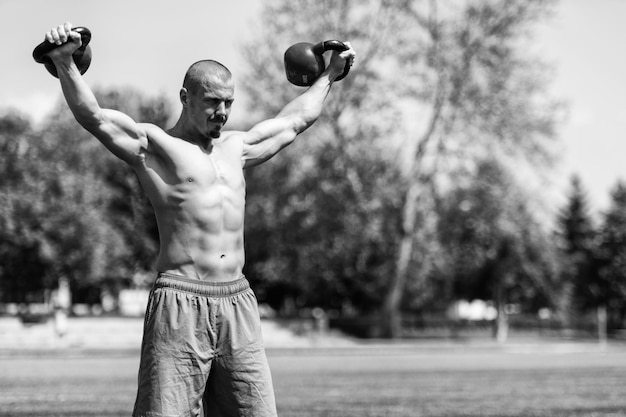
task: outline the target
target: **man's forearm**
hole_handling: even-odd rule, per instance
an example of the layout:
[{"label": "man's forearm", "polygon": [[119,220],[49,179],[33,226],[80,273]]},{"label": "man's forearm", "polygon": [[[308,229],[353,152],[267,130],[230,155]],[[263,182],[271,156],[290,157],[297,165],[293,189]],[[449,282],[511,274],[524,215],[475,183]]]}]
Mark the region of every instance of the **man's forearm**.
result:
[{"label": "man's forearm", "polygon": [[72,63],[61,62],[57,64],[57,69],[63,93],[66,101],[74,116],[79,123],[86,128],[97,123],[100,107],[93,93],[81,75],[77,67]]},{"label": "man's forearm", "polygon": [[287,104],[278,115],[278,117],[295,117],[296,131],[300,133],[305,130],[315,122],[319,117],[323,109],[323,105],[330,91],[332,84],[332,78],[328,71],[324,71],[311,87],[302,94]]}]

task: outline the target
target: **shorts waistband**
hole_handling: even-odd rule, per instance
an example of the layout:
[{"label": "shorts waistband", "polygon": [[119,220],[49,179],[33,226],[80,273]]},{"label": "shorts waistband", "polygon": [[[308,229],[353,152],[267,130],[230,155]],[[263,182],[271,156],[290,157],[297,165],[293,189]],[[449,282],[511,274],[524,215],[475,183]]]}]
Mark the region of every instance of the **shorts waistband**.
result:
[{"label": "shorts waistband", "polygon": [[239,294],[250,289],[250,285],[243,274],[237,280],[225,282],[213,282],[187,278],[183,276],[165,273],[159,273],[154,284],[154,289],[163,288],[169,288],[181,291],[192,293],[197,295],[215,297],[226,297]]}]

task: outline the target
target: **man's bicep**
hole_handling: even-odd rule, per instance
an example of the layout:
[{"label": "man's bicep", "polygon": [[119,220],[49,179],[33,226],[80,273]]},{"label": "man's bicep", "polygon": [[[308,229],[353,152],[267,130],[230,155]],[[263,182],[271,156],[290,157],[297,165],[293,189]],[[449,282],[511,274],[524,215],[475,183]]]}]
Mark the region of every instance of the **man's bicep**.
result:
[{"label": "man's bicep", "polygon": [[259,164],[269,159],[285,147],[293,142],[298,133],[297,124],[292,119],[286,118],[277,118],[264,121],[258,124],[244,134],[244,150],[243,155],[245,166],[251,166]]},{"label": "man's bicep", "polygon": [[125,114],[115,110],[103,109],[97,123],[90,126],[85,126],[104,146],[116,156],[129,164],[133,164],[137,156],[143,148],[147,147],[147,136],[145,130],[131,118]]}]

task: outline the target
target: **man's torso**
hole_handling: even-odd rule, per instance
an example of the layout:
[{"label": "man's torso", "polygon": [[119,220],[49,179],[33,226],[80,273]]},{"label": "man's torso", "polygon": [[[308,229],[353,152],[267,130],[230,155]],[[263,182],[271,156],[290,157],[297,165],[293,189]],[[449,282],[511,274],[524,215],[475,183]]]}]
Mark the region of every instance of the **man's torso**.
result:
[{"label": "man's torso", "polygon": [[162,130],[153,126],[147,126],[148,146],[135,170],[144,189],[154,208],[160,234],[160,250],[156,265],[157,271],[186,276],[190,278],[214,281],[232,281],[241,275],[244,262],[243,231],[245,203],[245,183],[241,159],[243,146],[241,139],[238,135],[225,132],[220,139],[212,140],[212,146],[205,150],[198,145],[171,136]]}]

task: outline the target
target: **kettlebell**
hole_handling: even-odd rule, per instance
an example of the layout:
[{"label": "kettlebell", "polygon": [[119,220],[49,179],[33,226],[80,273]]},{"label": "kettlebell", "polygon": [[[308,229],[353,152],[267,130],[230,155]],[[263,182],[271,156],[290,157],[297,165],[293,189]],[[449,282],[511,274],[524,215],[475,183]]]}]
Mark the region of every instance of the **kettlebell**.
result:
[{"label": "kettlebell", "polygon": [[[284,63],[286,74],[288,81],[297,86],[308,86],[312,85],[325,69],[325,62],[323,56],[324,52],[331,50],[341,52],[350,49],[343,43],[336,40],[328,40],[315,44],[304,42],[297,43],[291,46],[285,51],[284,58]],[[343,72],[335,81],[343,79],[348,73],[350,69],[350,63],[347,61]]]},{"label": "kettlebell", "polygon": [[[91,39],[91,34],[90,30],[84,27],[76,27],[71,30],[77,32],[81,35],[82,45],[71,55],[81,74],[84,74],[90,66],[92,55],[90,46],[88,45]],[[60,46],[54,43],[51,43],[46,40],[34,48],[33,53],[33,58],[38,63],[42,63],[51,75],[58,78],[56,67],[50,58],[46,54]]]}]

